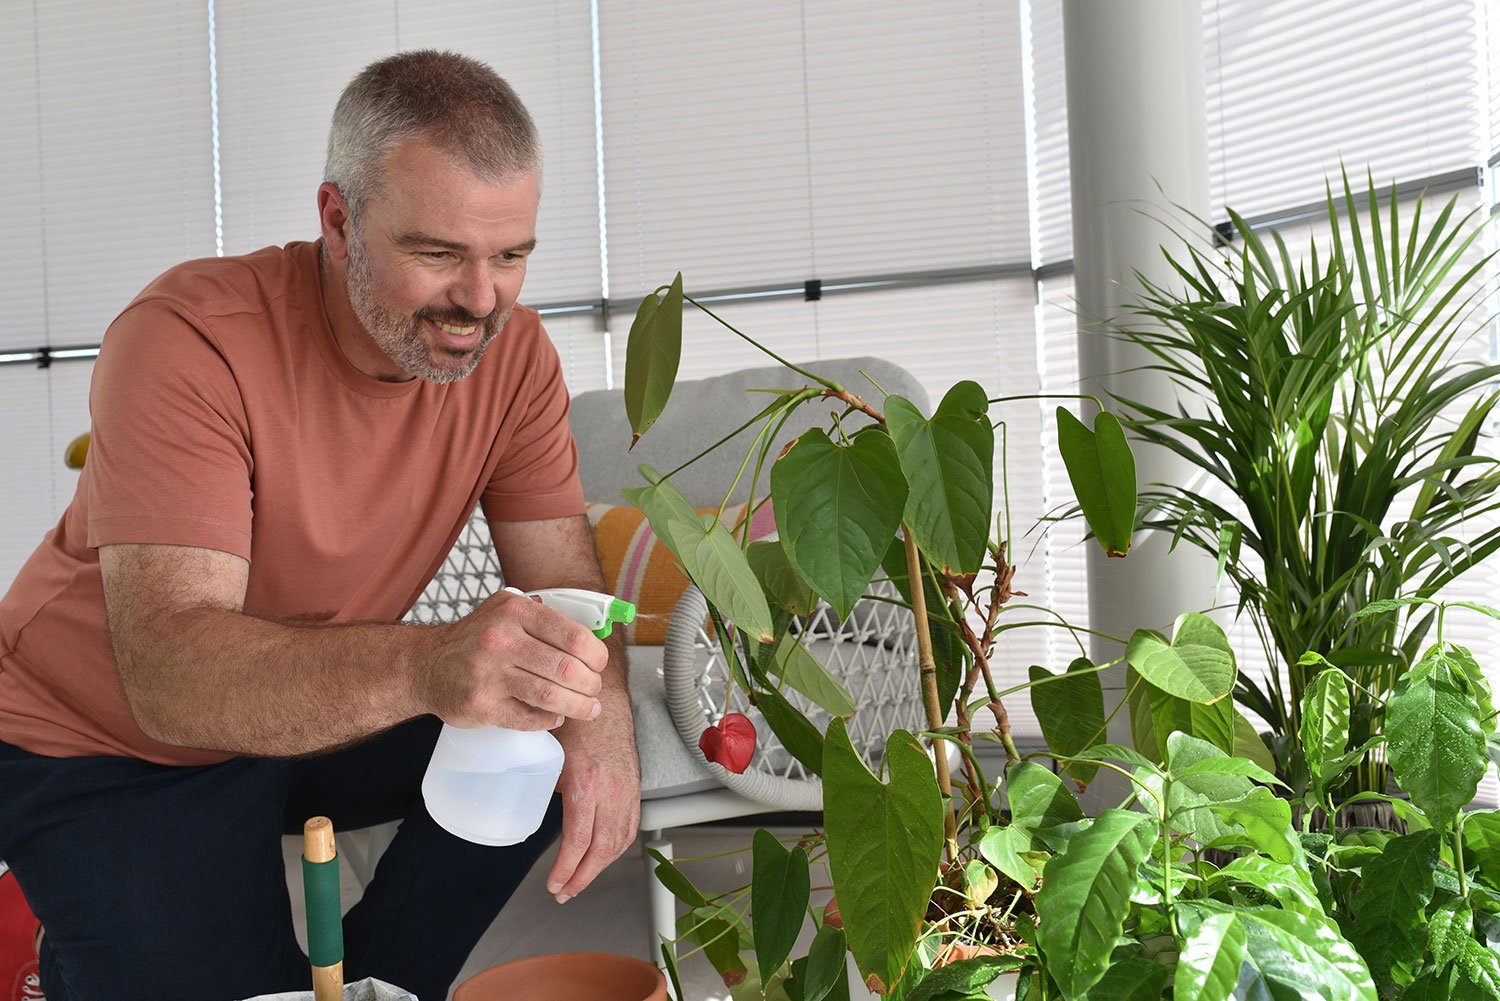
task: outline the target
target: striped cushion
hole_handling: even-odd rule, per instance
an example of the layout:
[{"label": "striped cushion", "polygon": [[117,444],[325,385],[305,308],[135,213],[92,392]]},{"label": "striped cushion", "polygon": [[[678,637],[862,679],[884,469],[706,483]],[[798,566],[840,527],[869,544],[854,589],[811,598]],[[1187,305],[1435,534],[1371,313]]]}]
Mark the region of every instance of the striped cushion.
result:
[{"label": "striped cushion", "polygon": [[[664,643],[670,618],[688,583],[670,550],[658,541],[643,513],[632,506],[592,503],[587,509],[606,583],[615,595],[636,604],[638,612],[635,622],[626,627],[626,642],[631,645],[660,645]],[[755,514],[750,527],[751,539],[766,538],[776,533],[772,506],[767,502]],[[724,509],[723,521],[736,529],[744,519],[746,504]],[[700,508],[698,513],[713,513],[717,508]]]}]

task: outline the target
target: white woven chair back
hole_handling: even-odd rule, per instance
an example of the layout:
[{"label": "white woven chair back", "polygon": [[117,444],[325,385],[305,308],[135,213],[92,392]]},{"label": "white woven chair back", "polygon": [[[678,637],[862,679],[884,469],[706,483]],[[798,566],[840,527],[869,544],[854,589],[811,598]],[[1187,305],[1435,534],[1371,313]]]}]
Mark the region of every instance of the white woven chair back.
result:
[{"label": "white woven chair back", "polygon": [[490,531],[481,510],[477,508],[436,574],[406,617],[405,621],[432,624],[454,621],[466,615],[480,602],[503,586],[502,573],[492,545]]}]

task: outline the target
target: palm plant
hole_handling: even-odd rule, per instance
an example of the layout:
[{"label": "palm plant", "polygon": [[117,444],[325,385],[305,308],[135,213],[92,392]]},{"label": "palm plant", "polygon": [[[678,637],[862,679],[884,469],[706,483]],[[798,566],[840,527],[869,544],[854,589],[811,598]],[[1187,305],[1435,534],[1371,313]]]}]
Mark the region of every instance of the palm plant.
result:
[{"label": "palm plant", "polygon": [[[1500,529],[1485,517],[1497,509],[1498,461],[1477,450],[1496,402],[1500,366],[1458,359],[1485,298],[1476,243],[1483,231],[1474,214],[1459,215],[1453,198],[1425,228],[1420,197],[1404,237],[1394,191],[1385,223],[1372,185],[1366,205],[1353,192],[1345,174],[1341,199],[1327,193],[1332,243],[1321,259],[1316,242],[1300,264],[1278,233],[1264,236],[1231,212],[1238,248],[1227,253],[1199,248],[1167,256],[1180,287],[1144,281],[1142,300],[1117,334],[1144,348],[1182,393],[1176,414],[1133,400],[1122,400],[1127,426],[1142,440],[1170,449],[1202,472],[1195,484],[1156,484],[1142,492],[1139,525],[1188,542],[1213,555],[1238,592],[1238,614],[1248,614],[1273,668],[1264,684],[1241,673],[1235,697],[1269,724],[1279,767],[1296,779],[1306,770],[1298,742],[1302,696],[1315,673],[1329,661],[1346,669],[1363,695],[1352,739],[1361,744],[1380,729],[1380,708],[1402,669],[1411,663],[1431,622],[1430,612],[1401,626],[1399,608],[1356,619],[1351,614],[1374,601],[1408,595],[1428,599],[1500,547]],[[1384,789],[1385,765],[1373,759],[1353,781],[1362,789]]]}]

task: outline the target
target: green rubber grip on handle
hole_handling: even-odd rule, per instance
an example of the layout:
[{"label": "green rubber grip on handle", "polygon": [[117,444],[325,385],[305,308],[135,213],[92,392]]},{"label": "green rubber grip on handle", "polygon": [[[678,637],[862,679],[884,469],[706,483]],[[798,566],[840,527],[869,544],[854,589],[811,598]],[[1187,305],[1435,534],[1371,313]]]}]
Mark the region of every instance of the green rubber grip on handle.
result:
[{"label": "green rubber grip on handle", "polygon": [[337,856],[326,862],[310,863],[304,856],[302,863],[310,964],[316,967],[329,967],[341,963],[344,958],[344,944],[342,930],[341,896],[338,861]]}]

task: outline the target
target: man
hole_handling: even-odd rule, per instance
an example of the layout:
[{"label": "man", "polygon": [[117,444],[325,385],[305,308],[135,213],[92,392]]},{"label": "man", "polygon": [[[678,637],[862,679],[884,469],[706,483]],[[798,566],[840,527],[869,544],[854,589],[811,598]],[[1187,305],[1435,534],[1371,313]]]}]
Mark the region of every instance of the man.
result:
[{"label": "man", "polygon": [[[345,918],[347,976],[375,976],[439,1001],[502,904],[561,827],[563,838],[546,884],[560,903],[578,894],[634,840],[640,787],[621,647],[528,600],[499,593],[452,625],[399,625],[478,503],[482,504],[509,585],[603,587],[584,512],[558,358],[534,313],[516,304],[535,238],[541,160],[534,127],[513,91],[486,66],[452,54],[414,51],[371,64],[346,89],[335,111],[318,203],[322,240],[179,266],[152,283],[110,326],[93,376],[91,452],[74,500],[0,602],[0,849],[43,923],[42,985],[52,1001],[238,998],[306,986],[310,976],[291,929],[279,835],[326,813],[340,830],[404,819],[363,898]],[[555,803],[540,833],[515,848],[479,848],[441,831],[423,808],[418,787],[440,724],[556,730],[568,756]]]}]

